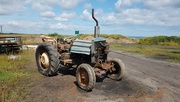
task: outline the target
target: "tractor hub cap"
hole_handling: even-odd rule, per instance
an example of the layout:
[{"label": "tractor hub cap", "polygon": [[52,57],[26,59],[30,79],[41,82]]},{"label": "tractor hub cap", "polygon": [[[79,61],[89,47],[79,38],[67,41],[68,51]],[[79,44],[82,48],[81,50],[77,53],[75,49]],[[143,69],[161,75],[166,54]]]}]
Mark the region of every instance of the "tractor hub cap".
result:
[{"label": "tractor hub cap", "polygon": [[79,73],[79,79],[82,86],[87,86],[89,82],[89,80],[88,73],[83,69],[81,69]]},{"label": "tractor hub cap", "polygon": [[40,56],[40,60],[43,66],[44,65],[46,67],[50,66],[49,65],[49,59],[47,53],[42,53],[41,58]]}]

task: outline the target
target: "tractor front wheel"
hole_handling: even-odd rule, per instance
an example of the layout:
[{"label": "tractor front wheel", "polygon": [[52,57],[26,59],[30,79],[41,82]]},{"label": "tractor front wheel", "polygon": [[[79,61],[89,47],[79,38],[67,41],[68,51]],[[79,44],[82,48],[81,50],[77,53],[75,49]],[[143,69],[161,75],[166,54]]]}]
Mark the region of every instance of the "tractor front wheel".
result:
[{"label": "tractor front wheel", "polygon": [[121,80],[125,75],[125,68],[124,63],[119,59],[115,58],[111,60],[110,59],[111,63],[112,67],[113,65],[112,70],[111,72],[108,72],[108,77],[114,80]]},{"label": "tractor front wheel", "polygon": [[79,65],[76,71],[76,78],[78,86],[83,89],[87,91],[91,91],[94,87],[96,80],[95,72],[94,71],[92,67],[88,64],[83,64]]}]

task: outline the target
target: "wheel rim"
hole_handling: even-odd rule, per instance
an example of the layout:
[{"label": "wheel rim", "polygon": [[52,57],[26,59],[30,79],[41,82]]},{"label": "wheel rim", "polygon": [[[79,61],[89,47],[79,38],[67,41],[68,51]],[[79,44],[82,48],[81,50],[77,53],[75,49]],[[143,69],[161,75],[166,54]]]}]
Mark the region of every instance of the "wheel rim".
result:
[{"label": "wheel rim", "polygon": [[120,74],[120,67],[118,63],[113,61],[112,63],[113,67],[114,65],[113,70],[110,74],[110,76],[115,77]]},{"label": "wheel rim", "polygon": [[49,59],[48,54],[44,52],[45,53],[40,54],[39,58],[39,62],[41,66],[42,69],[44,70],[48,70],[49,66]]},{"label": "wheel rim", "polygon": [[89,83],[89,77],[87,71],[83,69],[80,69],[78,73],[78,79],[80,83],[81,86],[87,86]]}]

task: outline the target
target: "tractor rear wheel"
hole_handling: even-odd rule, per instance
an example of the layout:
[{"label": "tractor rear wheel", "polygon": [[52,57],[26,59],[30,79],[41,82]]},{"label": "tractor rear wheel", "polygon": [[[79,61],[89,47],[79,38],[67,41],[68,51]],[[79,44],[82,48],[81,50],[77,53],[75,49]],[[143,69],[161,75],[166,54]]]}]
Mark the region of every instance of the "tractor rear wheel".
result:
[{"label": "tractor rear wheel", "polygon": [[87,91],[91,91],[94,87],[96,80],[95,72],[94,71],[92,67],[88,64],[83,64],[79,65],[76,71],[76,78],[78,86],[83,89]]},{"label": "tractor rear wheel", "polygon": [[119,59],[115,58],[109,61],[111,61],[111,65],[113,66],[112,70],[113,68],[112,72],[108,72],[108,77],[114,80],[121,80],[125,75],[125,67],[124,63]]},{"label": "tractor rear wheel", "polygon": [[37,67],[38,71],[42,74],[46,76],[51,76],[56,75],[58,70],[60,60],[59,62],[59,56],[57,51],[54,45],[50,43],[45,43],[47,42],[43,43],[39,45],[38,46],[36,50],[36,54],[35,55]]}]

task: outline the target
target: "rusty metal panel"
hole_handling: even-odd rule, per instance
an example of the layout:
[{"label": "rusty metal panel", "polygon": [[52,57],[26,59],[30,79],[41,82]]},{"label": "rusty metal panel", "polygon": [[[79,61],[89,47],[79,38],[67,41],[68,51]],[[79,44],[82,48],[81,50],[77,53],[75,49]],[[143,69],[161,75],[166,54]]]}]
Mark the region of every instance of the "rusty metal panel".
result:
[{"label": "rusty metal panel", "polygon": [[91,46],[91,41],[85,40],[75,40],[70,50],[71,53],[75,53],[82,54],[90,55],[90,54],[91,48],[90,50]]}]

